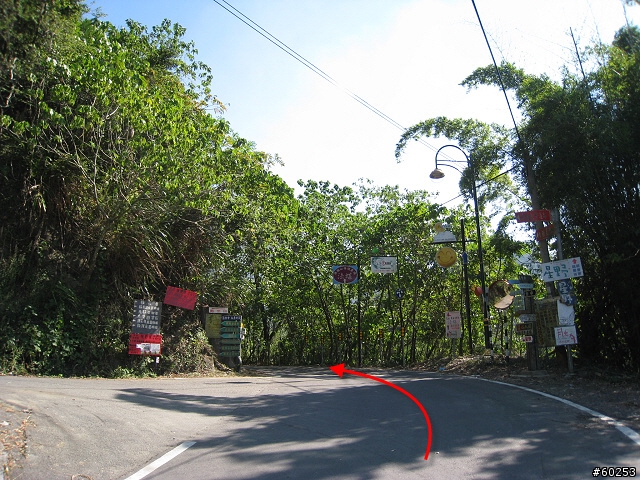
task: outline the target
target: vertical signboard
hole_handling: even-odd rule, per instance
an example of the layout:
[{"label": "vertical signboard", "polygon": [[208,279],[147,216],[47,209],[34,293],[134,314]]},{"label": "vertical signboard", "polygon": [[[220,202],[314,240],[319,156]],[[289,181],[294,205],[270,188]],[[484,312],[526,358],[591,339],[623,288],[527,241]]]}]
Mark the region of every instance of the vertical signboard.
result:
[{"label": "vertical signboard", "polygon": [[236,315],[221,315],[220,340],[220,356],[225,357],[238,357],[241,355],[242,325],[242,316]]},{"label": "vertical signboard", "polygon": [[445,311],[446,337],[452,339],[458,339],[462,337],[461,330],[461,316],[460,311]]},{"label": "vertical signboard", "polygon": [[160,325],[162,304],[159,302],[140,300],[134,300],[134,304],[132,328],[132,333],[145,334],[160,334]]}]

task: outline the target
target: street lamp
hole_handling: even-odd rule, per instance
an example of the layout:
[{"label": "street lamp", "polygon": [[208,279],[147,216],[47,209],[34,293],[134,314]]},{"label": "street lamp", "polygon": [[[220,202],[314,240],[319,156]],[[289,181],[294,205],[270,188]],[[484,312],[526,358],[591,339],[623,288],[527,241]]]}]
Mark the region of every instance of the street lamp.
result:
[{"label": "street lamp", "polygon": [[[443,148],[452,147],[462,152],[465,157],[468,168],[470,168],[472,173],[472,192],[474,203],[474,208],[477,238],[478,252],[478,256],[480,267],[480,277],[482,293],[481,297],[482,301],[482,307],[484,328],[485,346],[486,350],[492,348],[490,336],[489,321],[489,312],[488,303],[486,297],[486,284],[483,257],[481,238],[480,218],[478,204],[476,185],[476,172],[472,164],[470,156],[458,146],[451,144],[440,147],[437,151],[435,157],[435,169],[430,173],[430,178],[438,180],[446,176],[439,166],[446,166],[454,169],[461,173],[462,171],[451,163],[465,163],[464,161],[458,160],[439,160],[438,155]],[[471,330],[469,327],[469,335],[471,335]]]}]

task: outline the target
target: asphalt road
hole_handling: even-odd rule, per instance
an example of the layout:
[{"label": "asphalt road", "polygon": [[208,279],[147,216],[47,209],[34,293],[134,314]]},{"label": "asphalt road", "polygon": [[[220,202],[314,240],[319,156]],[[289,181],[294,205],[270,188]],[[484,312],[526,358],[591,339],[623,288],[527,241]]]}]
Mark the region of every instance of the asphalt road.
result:
[{"label": "asphalt road", "polygon": [[373,380],[349,375],[340,378],[327,368],[273,368],[262,368],[263,376],[127,380],[0,377],[0,400],[17,407],[31,409],[35,427],[29,429],[28,459],[12,475],[21,480],[90,479],[94,480],[255,479],[459,479],[580,479],[591,478],[594,467],[640,467],[640,445],[611,425],[580,410],[541,395],[474,378],[403,372],[368,371],[410,392],[428,413],[433,435],[429,459],[424,459],[428,438],[427,422],[419,406],[402,392]]}]

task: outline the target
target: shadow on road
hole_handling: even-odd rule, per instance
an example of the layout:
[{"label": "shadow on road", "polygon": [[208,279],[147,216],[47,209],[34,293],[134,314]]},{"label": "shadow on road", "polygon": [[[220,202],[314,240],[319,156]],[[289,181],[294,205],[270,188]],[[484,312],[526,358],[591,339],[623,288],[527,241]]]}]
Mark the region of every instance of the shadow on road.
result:
[{"label": "shadow on road", "polygon": [[[291,387],[286,393],[234,397],[193,394],[176,394],[145,388],[130,388],[120,391],[119,399],[152,409],[185,412],[221,419],[219,432],[193,440],[197,442],[193,449],[214,449],[218,457],[235,465],[260,466],[262,479],[302,478],[313,479],[344,477],[364,479],[381,477],[386,470],[393,479],[393,472],[400,469],[406,475],[398,478],[422,478],[424,474],[446,467],[449,478],[584,478],[590,476],[592,467],[607,465],[628,465],[632,453],[638,454],[637,447],[613,428],[579,411],[549,399],[509,387],[465,378],[386,372],[385,378],[412,393],[428,411],[433,427],[433,443],[429,461],[423,461],[427,439],[427,429],[423,415],[413,402],[399,392],[380,384],[347,377],[340,379],[325,368],[271,368],[261,371],[266,377]],[[241,377],[235,377],[228,382],[245,383]]]}]

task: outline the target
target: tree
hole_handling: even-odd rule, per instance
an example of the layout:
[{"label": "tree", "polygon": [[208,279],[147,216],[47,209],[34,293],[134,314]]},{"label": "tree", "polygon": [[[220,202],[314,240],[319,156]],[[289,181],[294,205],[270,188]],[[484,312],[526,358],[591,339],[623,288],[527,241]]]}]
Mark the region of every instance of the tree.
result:
[{"label": "tree", "polygon": [[[36,55],[44,61],[25,64],[2,115],[2,206],[8,220],[1,233],[4,296],[18,300],[2,304],[4,358],[17,358],[32,371],[107,371],[122,360],[133,297],[161,299],[167,284],[200,290],[206,283],[209,270],[216,260],[229,258],[234,237],[253,227],[252,202],[264,189],[276,195],[281,189],[266,171],[271,158],[232,132],[226,121],[210,115],[205,108],[221,106],[209,92],[210,69],[195,60],[194,45],[181,40],[185,29],[166,21],[149,31],[132,21],[123,30],[96,19],[80,20],[77,14],[65,28],[76,35],[56,36]],[[167,351],[180,344],[177,333],[199,319],[173,313],[167,317]]]},{"label": "tree", "polygon": [[[595,70],[582,77],[570,73],[565,69],[561,85],[544,76],[527,75],[508,63],[500,68],[506,87],[514,91],[524,118],[518,128],[520,135],[512,150],[512,155],[529,163],[536,178],[541,207],[559,207],[563,229],[564,257],[581,256],[585,270],[585,277],[577,281],[576,289],[580,298],[577,309],[577,323],[580,335],[579,352],[588,360],[636,370],[640,367],[640,333],[637,296],[633,291],[632,272],[636,270],[640,259],[637,246],[640,233],[637,227],[640,210],[640,182],[638,132],[640,109],[640,53],[637,48],[639,35],[636,27],[630,26],[619,31],[612,46],[597,45],[585,53],[597,61]],[[469,86],[481,84],[500,85],[492,66],[476,70],[464,83]]]}]

